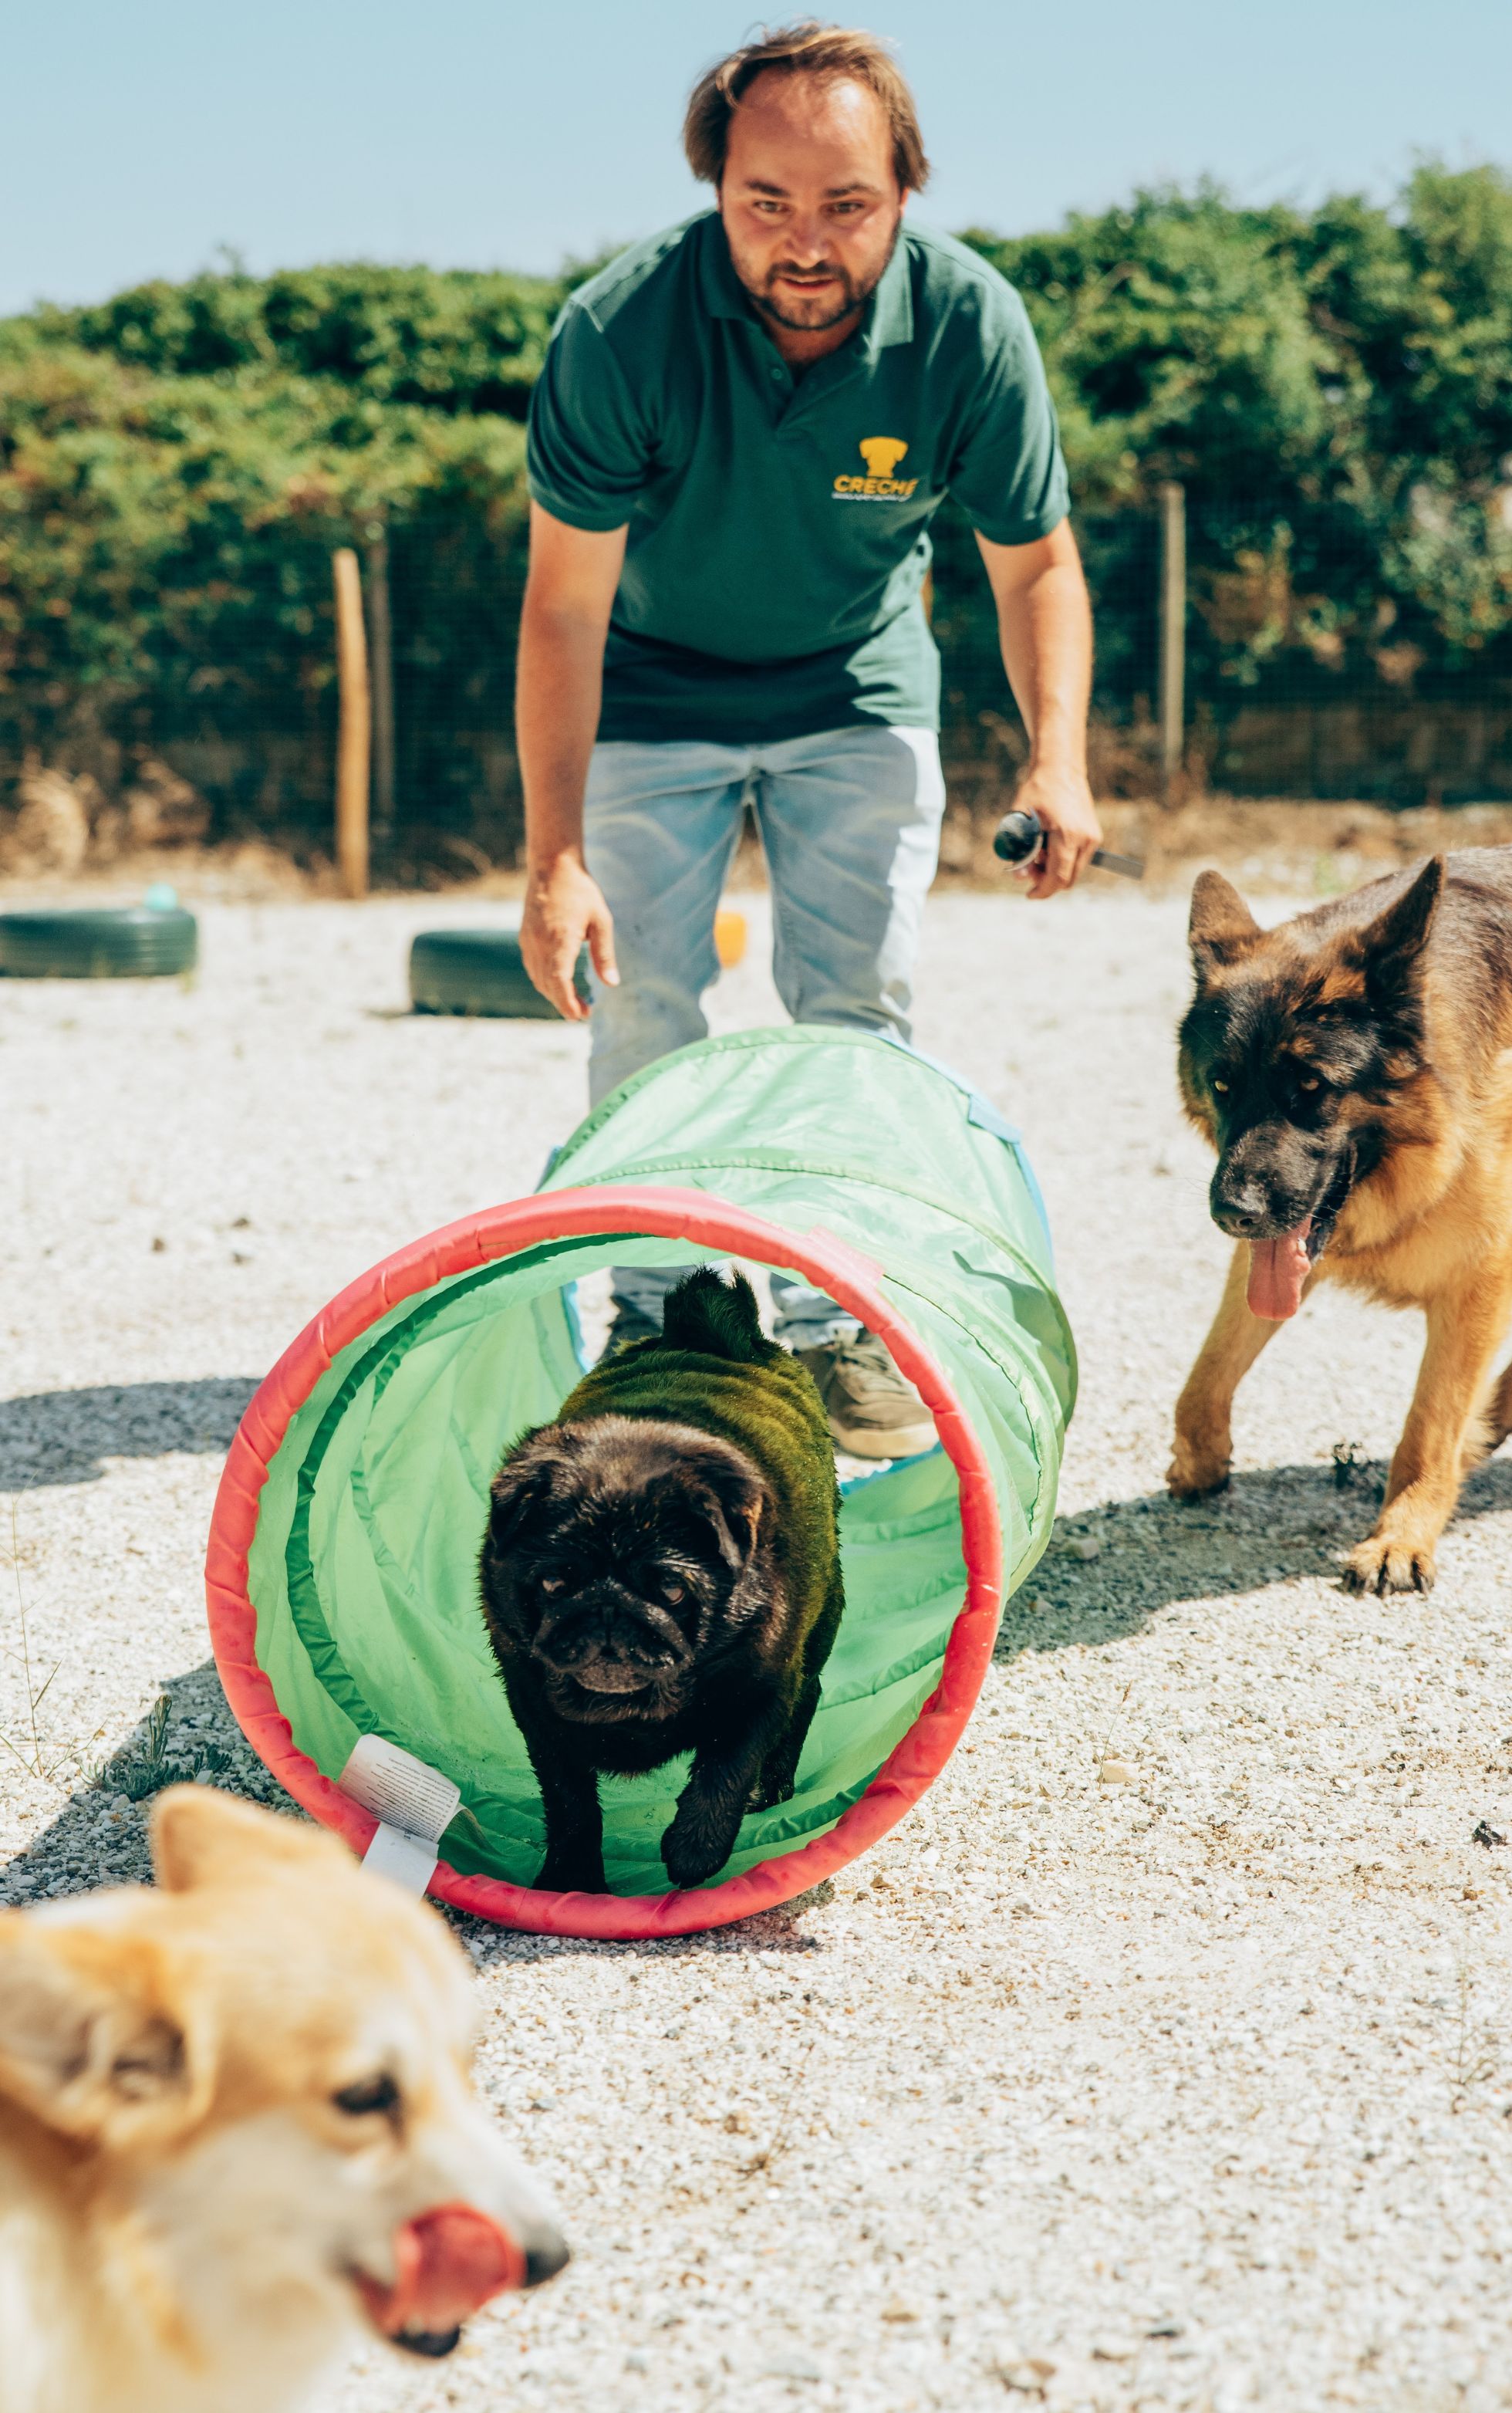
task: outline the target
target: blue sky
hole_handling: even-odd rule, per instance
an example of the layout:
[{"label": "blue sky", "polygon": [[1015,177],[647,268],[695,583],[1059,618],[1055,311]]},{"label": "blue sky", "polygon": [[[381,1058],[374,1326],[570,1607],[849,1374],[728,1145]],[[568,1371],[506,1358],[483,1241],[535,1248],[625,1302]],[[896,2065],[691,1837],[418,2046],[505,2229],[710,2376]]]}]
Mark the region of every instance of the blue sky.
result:
[{"label": "blue sky", "polygon": [[[7,111],[0,168],[0,313],[38,299],[90,300],[153,275],[183,276],[230,245],[257,271],[339,257],[546,268],[675,221],[699,201],[677,152],[682,102],[694,74],[745,31],[742,8],[698,0],[544,0],[530,8],[484,0],[303,0],[207,7],[204,0],[10,0],[0,13]],[[865,0],[860,18],[896,38],[917,94],[936,180],[920,208],[932,223],[1020,231],[1120,198],[1138,183],[1214,175],[1243,199],[1313,198],[1332,187],[1388,192],[1422,151],[1460,163],[1512,155],[1512,0]]]}]

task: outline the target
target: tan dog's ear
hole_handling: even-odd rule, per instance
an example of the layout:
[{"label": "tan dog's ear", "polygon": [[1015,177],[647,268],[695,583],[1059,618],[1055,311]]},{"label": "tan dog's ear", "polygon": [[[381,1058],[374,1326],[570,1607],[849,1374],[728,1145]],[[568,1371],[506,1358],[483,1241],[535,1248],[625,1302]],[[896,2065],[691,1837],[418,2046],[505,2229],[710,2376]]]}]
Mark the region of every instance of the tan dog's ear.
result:
[{"label": "tan dog's ear", "polygon": [[203,2110],[212,2090],[213,2055],[207,2034],[192,2042],[183,2009],[174,2006],[169,1969],[157,1948],[123,1923],[94,1929],[82,1921],[54,1926],[19,1912],[0,1914],[0,2091],[52,2129],[117,2148],[184,2127]]},{"label": "tan dog's ear", "polygon": [[1416,983],[1421,955],[1431,931],[1442,894],[1446,874],[1445,857],[1439,854],[1429,859],[1402,896],[1354,938],[1353,958],[1363,966],[1368,989],[1377,1001],[1389,1002]]},{"label": "tan dog's ear", "polygon": [[231,1887],[254,1882],[293,1863],[351,1865],[349,1855],[327,1830],[231,1798],[213,1787],[190,1784],[173,1787],[156,1797],[150,1823],[151,1848],[156,1879],[165,1891],[179,1893],[211,1884]]},{"label": "tan dog's ear", "polygon": [[1199,977],[1240,957],[1263,933],[1237,891],[1221,874],[1211,869],[1201,872],[1194,886],[1189,921],[1189,944]]}]

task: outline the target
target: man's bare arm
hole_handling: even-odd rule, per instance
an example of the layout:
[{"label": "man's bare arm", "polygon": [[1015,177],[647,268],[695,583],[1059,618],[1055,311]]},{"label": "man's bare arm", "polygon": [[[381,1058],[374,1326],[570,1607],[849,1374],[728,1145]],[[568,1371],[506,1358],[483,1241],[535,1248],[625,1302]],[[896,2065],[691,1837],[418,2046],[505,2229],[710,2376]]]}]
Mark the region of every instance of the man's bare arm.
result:
[{"label": "man's bare arm", "polygon": [[1024,546],[1002,546],[976,536],[996,604],[1004,664],[1031,740],[1031,760],[1015,799],[1017,807],[1037,814],[1048,837],[1028,881],[1032,896],[1044,898],[1072,885],[1103,838],[1086,773],[1086,727],[1091,688],[1093,633],[1089,601],[1076,542],[1067,521],[1048,536]]},{"label": "man's bare arm", "polygon": [[583,800],[589,763],[600,712],[604,648],[625,548],[626,529],[595,533],[572,528],[531,504],[529,569],[521,614],[517,679],[516,728],[525,802],[527,885],[521,937],[524,967],[535,986],[570,1020],[586,1017],[572,975],[585,940],[597,975],[611,986],[618,984],[611,917],[604,896],[586,870],[583,852]]}]

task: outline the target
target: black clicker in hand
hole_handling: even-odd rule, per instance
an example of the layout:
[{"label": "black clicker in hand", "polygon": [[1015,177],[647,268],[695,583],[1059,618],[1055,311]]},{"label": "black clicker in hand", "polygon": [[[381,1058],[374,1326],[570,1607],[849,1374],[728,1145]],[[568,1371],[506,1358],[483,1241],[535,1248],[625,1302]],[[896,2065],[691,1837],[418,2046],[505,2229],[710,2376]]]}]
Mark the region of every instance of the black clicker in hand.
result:
[{"label": "black clicker in hand", "polygon": [[[1004,816],[993,837],[993,851],[1000,859],[1016,866],[1028,865],[1042,847],[1045,832],[1037,816],[1031,812],[1013,810]],[[1130,879],[1142,879],[1146,867],[1144,860],[1099,848],[1090,857],[1091,864]]]}]

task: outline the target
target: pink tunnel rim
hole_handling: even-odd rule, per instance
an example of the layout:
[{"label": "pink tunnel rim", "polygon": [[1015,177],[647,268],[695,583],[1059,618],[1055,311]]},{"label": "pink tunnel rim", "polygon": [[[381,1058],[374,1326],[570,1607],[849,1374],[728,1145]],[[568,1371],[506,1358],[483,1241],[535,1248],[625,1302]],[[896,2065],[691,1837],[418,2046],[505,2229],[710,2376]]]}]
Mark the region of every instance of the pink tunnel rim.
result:
[{"label": "pink tunnel rim", "polygon": [[248,1742],[294,1799],[362,1856],[376,1824],[300,1749],[256,1655],[257,1614],[250,1598],[248,1563],[264,1481],[292,1419],[341,1353],[393,1307],[448,1279],[554,1239],[631,1234],[677,1239],[800,1272],[877,1334],[925,1400],[957,1472],[967,1594],[949,1632],[939,1683],[867,1788],[827,1833],[712,1887],[642,1897],[550,1892],[436,1865],[428,1891],[449,1905],[510,1929],[568,1938],[631,1942],[703,1932],[780,1905],[851,1862],[897,1823],[944,1768],[967,1722],[991,1662],[1004,1592],[1003,1547],[994,1486],[985,1454],[943,1369],[882,1290],[883,1268],[821,1226],[800,1236],[705,1192],[622,1183],[543,1192],[473,1214],[402,1250],[356,1279],[303,1329],[258,1388],[237,1430],[218,1488],[207,1550],[206,1587],[212,1647],[228,1699]]}]

